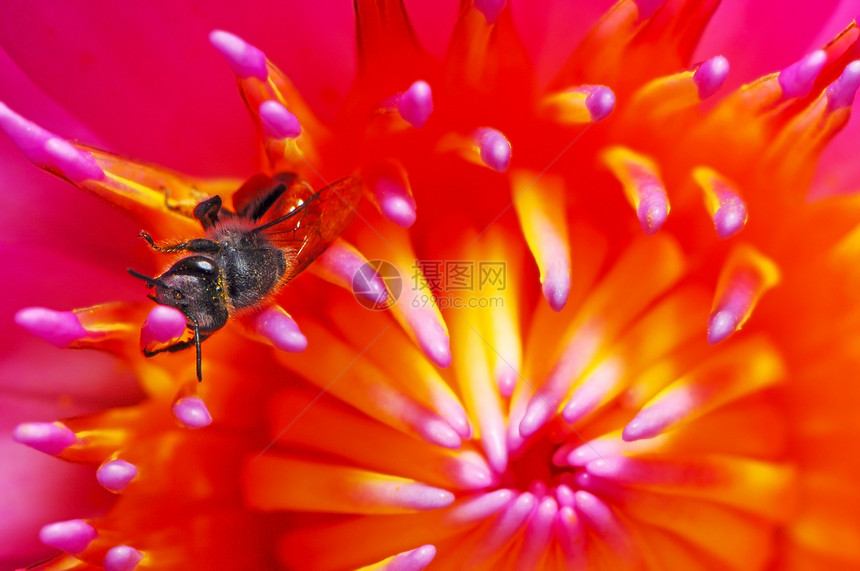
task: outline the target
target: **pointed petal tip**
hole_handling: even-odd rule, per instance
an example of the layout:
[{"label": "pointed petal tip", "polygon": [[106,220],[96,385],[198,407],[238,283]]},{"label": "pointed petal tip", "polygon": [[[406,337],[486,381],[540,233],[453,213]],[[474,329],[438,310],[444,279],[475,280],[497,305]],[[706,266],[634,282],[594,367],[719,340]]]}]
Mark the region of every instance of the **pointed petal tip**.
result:
[{"label": "pointed petal tip", "polygon": [[722,86],[727,78],[730,70],[729,61],[723,56],[719,55],[709,59],[699,65],[693,75],[693,80],[696,86],[701,100],[707,99],[714,95]]},{"label": "pointed petal tip", "polygon": [[96,474],[98,483],[110,491],[115,492],[121,492],[137,476],[138,470],[135,465],[121,459],[117,459],[105,463],[100,466]]},{"label": "pointed petal tip", "polygon": [[293,139],[299,136],[302,131],[298,118],[279,102],[272,100],[267,100],[260,104],[259,110],[259,115],[266,134],[275,139]]},{"label": "pointed petal tip", "polygon": [[81,324],[76,314],[70,311],[56,311],[39,307],[20,309],[14,316],[15,322],[32,334],[60,348],[66,347],[74,342],[86,337],[88,333]]},{"label": "pointed petal tip", "polygon": [[222,55],[233,72],[241,79],[255,78],[264,82],[268,76],[268,72],[265,53],[234,34],[221,30],[214,30],[209,35],[210,42]]},{"label": "pointed petal tip", "polygon": [[52,455],[59,455],[67,448],[77,442],[77,437],[74,432],[62,423],[58,422],[26,422],[15,426],[12,437],[15,442],[26,445],[41,452]]},{"label": "pointed petal tip", "polygon": [[182,426],[192,429],[198,429],[207,426],[212,423],[212,418],[204,402],[200,399],[196,397],[185,397],[177,400],[173,406],[173,413],[175,418]]},{"label": "pointed petal tip", "polygon": [[432,114],[433,108],[432,91],[430,85],[424,81],[420,80],[415,82],[400,96],[397,106],[398,111],[402,118],[412,125],[417,128],[422,128]]},{"label": "pointed petal tip", "polygon": [[134,571],[143,558],[143,554],[139,551],[127,545],[121,545],[111,548],[106,554],[103,561],[105,571]]},{"label": "pointed petal tip", "polygon": [[83,520],[76,519],[48,524],[42,527],[39,533],[39,538],[45,545],[59,549],[68,553],[75,554],[85,551],[89,545],[98,535],[95,529]]}]

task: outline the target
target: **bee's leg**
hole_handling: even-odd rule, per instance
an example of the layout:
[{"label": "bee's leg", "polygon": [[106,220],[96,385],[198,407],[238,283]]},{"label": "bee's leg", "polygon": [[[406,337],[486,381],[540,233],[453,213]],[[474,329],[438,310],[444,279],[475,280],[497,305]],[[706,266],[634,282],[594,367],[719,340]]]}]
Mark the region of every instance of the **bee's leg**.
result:
[{"label": "bee's leg", "polygon": [[199,220],[204,230],[212,228],[219,220],[219,216],[222,206],[222,199],[217,194],[208,199],[199,203],[194,209],[193,214],[196,219]]},{"label": "bee's leg", "polygon": [[217,252],[219,248],[218,243],[214,241],[206,239],[195,239],[185,242],[174,244],[161,246],[156,244],[153,238],[146,231],[141,231],[139,236],[145,239],[154,250],[163,253],[172,253],[186,251],[194,253],[213,252]]}]

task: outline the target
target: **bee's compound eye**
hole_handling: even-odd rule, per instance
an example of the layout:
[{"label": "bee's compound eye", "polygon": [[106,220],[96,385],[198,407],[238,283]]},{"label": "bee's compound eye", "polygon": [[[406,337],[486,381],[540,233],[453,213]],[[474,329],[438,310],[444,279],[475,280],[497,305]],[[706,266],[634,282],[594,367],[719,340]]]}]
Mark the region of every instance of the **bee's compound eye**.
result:
[{"label": "bee's compound eye", "polygon": [[179,261],[171,268],[170,272],[174,274],[204,276],[217,276],[218,271],[214,261],[207,257],[203,256],[190,256]]}]

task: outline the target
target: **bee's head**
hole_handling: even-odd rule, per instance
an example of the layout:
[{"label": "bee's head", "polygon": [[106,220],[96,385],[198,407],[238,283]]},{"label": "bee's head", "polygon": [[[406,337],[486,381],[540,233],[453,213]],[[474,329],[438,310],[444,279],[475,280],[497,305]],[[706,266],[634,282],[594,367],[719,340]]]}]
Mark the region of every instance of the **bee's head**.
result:
[{"label": "bee's head", "polygon": [[197,325],[204,331],[217,329],[223,326],[227,319],[227,312],[220,288],[219,271],[213,260],[204,256],[195,255],[184,258],[178,261],[160,276],[154,279],[130,270],[132,275],[146,281],[149,288],[155,288],[155,295],[149,297],[159,304],[175,308],[182,312],[188,319],[190,326]]}]

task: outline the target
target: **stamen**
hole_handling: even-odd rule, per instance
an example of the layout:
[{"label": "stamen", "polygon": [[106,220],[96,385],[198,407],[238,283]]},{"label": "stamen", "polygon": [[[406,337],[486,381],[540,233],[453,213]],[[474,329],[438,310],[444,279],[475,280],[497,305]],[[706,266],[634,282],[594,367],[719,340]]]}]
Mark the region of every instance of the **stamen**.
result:
[{"label": "stamen", "polygon": [[620,359],[614,358],[605,361],[599,365],[590,373],[576,390],[562,411],[562,416],[566,422],[572,424],[591,412],[606,400],[607,396],[616,391],[623,380],[624,368]]},{"label": "stamen", "polygon": [[77,185],[87,180],[102,180],[105,175],[96,163],[92,155],[76,148],[72,144],[22,117],[0,102],[0,127],[10,139],[28,159],[41,168],[57,171]]},{"label": "stamen", "polygon": [[107,552],[103,560],[105,571],[133,571],[143,559],[143,554],[139,551],[127,545],[120,545],[112,548]]},{"label": "stamen", "polygon": [[784,370],[776,351],[763,341],[755,338],[731,346],[682,378],[664,389],[648,402],[623,430],[622,437],[626,442],[653,437],[683,422],[689,422],[709,412],[752,392],[761,390],[783,380]]},{"label": "stamen", "polygon": [[693,75],[693,80],[697,88],[699,99],[704,100],[709,98],[721,88],[727,77],[729,72],[729,62],[724,56],[716,56],[707,60],[698,66]]},{"label": "stamen", "polygon": [[474,0],[474,8],[483,14],[488,24],[492,24],[495,23],[498,17],[507,4],[507,0]]},{"label": "stamen", "polygon": [[673,119],[680,114],[698,105],[704,100],[714,95],[722,86],[729,72],[729,62],[722,56],[716,56],[701,63],[694,69],[656,78],[636,89],[630,102],[624,109],[624,120],[635,124],[647,121],[651,124],[669,119]]},{"label": "stamen", "polygon": [[570,125],[594,123],[606,118],[612,111],[615,105],[615,96],[612,90],[602,85],[584,85],[552,93],[545,97],[541,103],[542,108],[547,117],[562,124]]},{"label": "stamen", "polygon": [[[404,552],[386,560],[381,566],[372,566],[373,571],[421,571],[427,567],[433,560],[436,554],[436,546],[428,544],[416,549]],[[365,568],[369,571],[372,568]]]},{"label": "stamen", "polygon": [[589,492],[582,490],[575,492],[575,509],[589,527],[593,529],[601,539],[607,543],[614,556],[634,567],[638,567],[637,563],[640,558],[637,556],[628,533],[623,524],[604,500]]},{"label": "stamen", "polygon": [[286,510],[358,514],[392,514],[443,508],[454,502],[455,496],[448,491],[404,478],[343,466],[334,466],[329,463],[308,461],[268,455],[263,456],[248,464],[245,474],[246,480],[246,500],[254,507],[265,511]]},{"label": "stamen", "polygon": [[787,517],[792,509],[791,493],[796,485],[796,475],[794,469],[787,465],[732,455],[713,455],[708,457],[674,458],[618,457],[590,462],[586,467],[586,475],[611,485],[632,485],[644,487],[656,493],[669,492],[673,495],[691,498],[698,498],[737,508],[744,512],[775,519]]},{"label": "stamen", "polygon": [[167,343],[182,336],[187,326],[187,319],[179,310],[167,306],[157,305],[150,312],[146,320],[141,328],[141,345],[146,346],[153,342],[160,343]]},{"label": "stamen", "polygon": [[482,128],[475,131],[472,135],[472,139],[480,158],[481,162],[490,168],[498,172],[503,172],[507,170],[511,159],[511,146],[507,138],[500,131],[490,128]]},{"label": "stamen", "polygon": [[708,324],[708,342],[712,345],[723,340],[742,327],[750,316],[761,295],[779,282],[780,274],[778,267],[771,261],[750,246],[742,245],[733,250],[720,275]]},{"label": "stamen", "polygon": [[587,556],[585,550],[585,531],[580,519],[576,515],[573,504],[561,506],[556,516],[554,529],[567,569],[587,569]]},{"label": "stamen", "polygon": [[310,268],[312,272],[327,281],[347,289],[373,305],[373,309],[382,309],[391,304],[386,304],[389,297],[385,284],[376,267],[372,264],[353,246],[339,237],[325,251]]},{"label": "stamen", "polygon": [[542,558],[551,538],[554,523],[558,510],[558,505],[553,497],[545,497],[540,503],[525,528],[522,547],[519,553],[517,564],[520,569],[538,569]]},{"label": "stamen", "polygon": [[286,311],[276,305],[272,305],[257,315],[254,321],[255,331],[278,349],[292,353],[304,351],[308,344],[307,339],[301,332],[297,324]]},{"label": "stamen", "polygon": [[196,397],[184,397],[177,400],[173,406],[173,414],[177,421],[186,428],[197,429],[207,426],[212,423],[212,418],[204,402],[200,399]]},{"label": "stamen", "polygon": [[[365,518],[340,518],[327,524],[324,530],[308,527],[292,530],[282,536],[281,548],[285,553],[294,550],[307,556],[306,562],[313,562],[314,568],[353,569],[359,560],[371,561],[377,558],[379,553],[395,553],[410,545],[415,545],[415,529],[423,530],[423,542],[437,542],[451,537],[455,533],[467,531],[501,510],[512,499],[513,493],[509,488],[471,495],[456,501],[451,505],[441,509],[375,518],[374,526],[368,526]],[[331,549],[332,545],[348,545],[350,549]]]},{"label": "stamen", "polygon": [[264,129],[269,136],[275,139],[293,139],[299,136],[302,131],[298,118],[279,102],[272,100],[267,100],[260,104],[259,109],[259,115]]},{"label": "stamen", "polygon": [[106,462],[99,467],[96,476],[100,485],[113,492],[122,492],[137,476],[138,470],[135,465],[121,459],[117,459]]},{"label": "stamen", "polygon": [[646,234],[653,234],[664,224],[669,212],[669,204],[664,185],[661,180],[658,167],[652,160],[625,147],[615,146],[605,150],[602,154],[602,159],[622,185],[629,202],[635,209],[641,225]]},{"label": "stamen", "polygon": [[[495,518],[491,527],[473,555],[470,562],[484,561],[495,553],[500,553],[516,534],[520,532],[537,505],[537,500],[534,495],[527,491],[518,495],[515,500],[507,504],[504,510]],[[469,568],[473,565],[466,565],[465,568]]]},{"label": "stamen", "polygon": [[210,42],[224,57],[234,74],[244,80],[252,77],[264,82],[268,76],[266,57],[262,51],[235,35],[225,31],[215,30],[210,33],[209,38]]},{"label": "stamen", "polygon": [[89,332],[83,327],[77,315],[70,311],[56,311],[45,308],[35,307],[19,310],[14,317],[16,323],[34,335],[58,347],[66,347],[89,336]]},{"label": "stamen", "polygon": [[748,219],[746,204],[736,189],[735,185],[722,176],[716,171],[708,167],[696,167],[692,173],[693,179],[703,190],[706,208],[714,221],[715,228],[720,239],[726,239],[736,234],[744,227]]},{"label": "stamen", "polygon": [[400,164],[388,161],[370,168],[364,177],[366,186],[370,191],[372,200],[385,218],[405,228],[409,228],[416,220],[416,206],[406,171]]},{"label": "stamen", "polygon": [[569,237],[565,206],[565,188],[562,178],[547,175],[540,177],[535,173],[527,171],[516,171],[511,177],[515,208],[529,248],[538,266],[544,296],[553,310],[560,311],[567,302],[571,281]]},{"label": "stamen", "polygon": [[59,455],[67,448],[77,443],[78,439],[74,432],[61,422],[28,422],[17,425],[13,432],[13,440],[50,455]]},{"label": "stamen", "polygon": [[[451,364],[450,342],[446,326],[439,310],[435,303],[432,292],[425,284],[419,282],[419,287],[406,290],[393,308],[395,316],[401,324],[431,361],[437,365],[444,368]],[[409,275],[403,271],[403,266],[397,265],[401,275]]]},{"label": "stamen", "polygon": [[83,520],[77,519],[48,524],[42,527],[39,533],[39,538],[45,545],[59,549],[68,553],[76,554],[85,551],[89,545],[98,535],[95,529]]},{"label": "stamen", "polygon": [[778,80],[784,99],[804,97],[809,94],[817,78],[827,61],[827,53],[823,50],[818,50],[807,55],[797,62],[788,66],[779,73]]},{"label": "stamen", "polygon": [[469,317],[458,319],[453,322],[462,349],[455,355],[455,369],[462,397],[471,418],[476,419],[481,441],[489,464],[497,473],[502,474],[506,470],[508,462],[508,452],[506,444],[506,425],[502,402],[496,388],[491,372],[484,335],[473,329],[469,322],[477,321],[474,317],[474,312],[469,312]]},{"label": "stamen", "polygon": [[847,65],[838,79],[825,89],[827,100],[827,109],[832,112],[841,109],[850,107],[853,103],[855,93],[860,85],[860,60],[855,60]]},{"label": "stamen", "polygon": [[415,82],[403,93],[397,97],[396,108],[401,117],[416,128],[421,128],[429,118],[433,110],[432,91],[430,86],[427,82],[419,80]]},{"label": "stamen", "polygon": [[566,484],[559,484],[555,490],[555,496],[559,506],[562,508],[567,507],[573,507],[575,504],[575,498],[573,490]]}]

